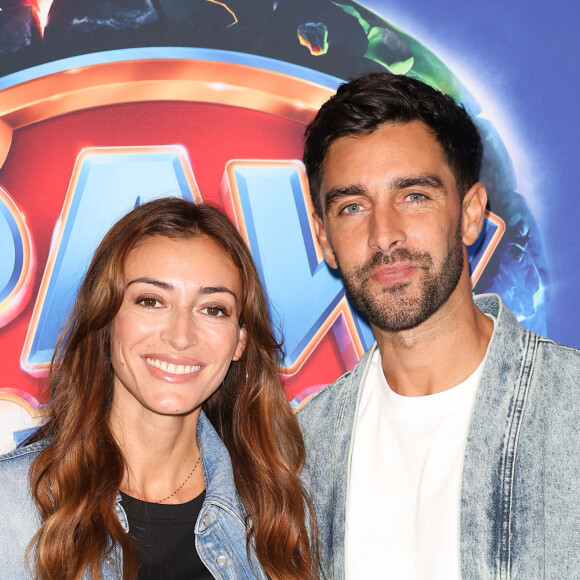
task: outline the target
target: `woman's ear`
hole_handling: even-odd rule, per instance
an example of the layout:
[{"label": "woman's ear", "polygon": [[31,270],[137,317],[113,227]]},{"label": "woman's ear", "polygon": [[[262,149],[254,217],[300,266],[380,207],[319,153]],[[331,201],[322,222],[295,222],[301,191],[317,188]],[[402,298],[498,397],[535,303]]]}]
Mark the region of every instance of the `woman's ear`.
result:
[{"label": "woman's ear", "polygon": [[462,204],[462,225],[463,241],[466,246],[469,246],[475,242],[479,236],[483,224],[487,202],[487,193],[484,185],[478,182],[471,187],[465,195]]},{"label": "woman's ear", "polygon": [[247,332],[245,326],[241,326],[239,332],[239,336],[234,355],[232,360],[235,361],[239,360],[243,354],[246,346],[247,336]]}]

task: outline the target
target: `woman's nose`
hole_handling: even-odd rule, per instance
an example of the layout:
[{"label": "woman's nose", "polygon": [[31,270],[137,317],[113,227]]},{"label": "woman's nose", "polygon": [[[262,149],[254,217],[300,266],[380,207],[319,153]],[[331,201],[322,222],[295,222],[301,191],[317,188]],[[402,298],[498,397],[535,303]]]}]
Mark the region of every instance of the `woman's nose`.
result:
[{"label": "woman's nose", "polygon": [[162,329],[161,339],[177,350],[185,350],[196,342],[195,322],[189,311],[183,310],[177,310],[169,316],[166,326]]}]

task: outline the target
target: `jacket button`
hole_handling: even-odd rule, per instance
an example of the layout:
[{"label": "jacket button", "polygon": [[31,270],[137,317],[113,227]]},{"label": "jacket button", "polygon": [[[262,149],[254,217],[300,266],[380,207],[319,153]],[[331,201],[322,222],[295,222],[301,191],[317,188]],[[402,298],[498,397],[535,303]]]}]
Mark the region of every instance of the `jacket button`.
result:
[{"label": "jacket button", "polygon": [[208,527],[211,523],[211,519],[210,515],[205,515],[202,520],[204,526]]},{"label": "jacket button", "polygon": [[110,555],[106,557],[106,561],[109,565],[113,565],[114,564],[114,560],[112,556],[110,556]]},{"label": "jacket button", "polygon": [[216,559],[217,564],[220,566],[224,566],[228,561],[228,560],[227,556],[223,555],[219,555]]}]

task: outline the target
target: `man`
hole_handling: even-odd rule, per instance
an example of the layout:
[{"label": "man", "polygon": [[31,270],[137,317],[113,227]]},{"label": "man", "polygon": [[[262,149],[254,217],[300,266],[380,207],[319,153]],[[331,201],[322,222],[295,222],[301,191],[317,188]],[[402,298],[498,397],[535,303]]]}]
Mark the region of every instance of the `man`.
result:
[{"label": "man", "polygon": [[298,412],[307,447],[307,474],[319,525],[321,558],[324,571],[334,580],[401,579],[580,579],[580,424],[577,407],[580,372],[580,351],[553,343],[524,329],[496,294],[472,298],[466,247],[479,237],[487,201],[485,186],[478,182],[482,145],[472,120],[453,100],[419,81],[403,76],[371,74],[341,86],[308,127],[304,158],[315,211],[315,228],[328,265],[340,271],[350,301],[368,317],[377,341],[353,370],[312,397]]}]

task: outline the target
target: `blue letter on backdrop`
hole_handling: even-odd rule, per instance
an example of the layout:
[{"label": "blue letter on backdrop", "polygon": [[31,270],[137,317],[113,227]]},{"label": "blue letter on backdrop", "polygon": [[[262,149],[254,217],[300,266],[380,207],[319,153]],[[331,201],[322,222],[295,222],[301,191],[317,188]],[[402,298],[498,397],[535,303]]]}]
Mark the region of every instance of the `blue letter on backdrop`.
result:
[{"label": "blue letter on backdrop", "polygon": [[137,205],[158,198],[175,196],[199,202],[199,196],[186,152],[179,146],[160,147],[93,149],[85,150],[77,160],[61,216],[54,233],[52,247],[26,339],[21,362],[22,367],[31,374],[42,374],[46,371],[56,344],[58,334],[72,307],[80,282],[101,239],[112,225]]},{"label": "blue letter on backdrop", "polygon": [[30,235],[24,216],[6,191],[0,188],[0,328],[11,322],[25,307],[30,297],[34,280],[34,252]]},{"label": "blue letter on backdrop", "polygon": [[[234,206],[239,205],[238,218],[240,229],[246,236],[272,306],[272,315],[275,325],[280,325],[284,338],[285,355],[284,366],[289,374],[296,371],[311,349],[309,345],[319,330],[345,295],[341,280],[327,266],[318,249],[310,219],[311,209],[303,166],[295,161],[261,161],[257,162],[231,161],[226,171]],[[369,325],[353,315],[362,346],[365,350],[374,341]],[[339,338],[339,343],[345,342]]]}]

